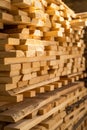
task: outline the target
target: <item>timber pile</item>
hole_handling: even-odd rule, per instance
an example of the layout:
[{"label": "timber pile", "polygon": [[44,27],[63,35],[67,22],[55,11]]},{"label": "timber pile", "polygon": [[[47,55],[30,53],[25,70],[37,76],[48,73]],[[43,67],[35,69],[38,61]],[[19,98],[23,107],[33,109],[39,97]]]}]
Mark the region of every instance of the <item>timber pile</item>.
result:
[{"label": "timber pile", "polygon": [[87,128],[87,115],[85,116],[79,120],[77,124],[73,127],[73,130],[76,130],[74,129],[79,130],[86,130]]},{"label": "timber pile", "polygon": [[[57,90],[51,92],[47,92],[43,94],[39,94],[38,96],[32,98],[28,98],[26,99],[22,102],[9,104],[7,105],[5,104],[0,107],[0,121],[2,121],[1,124],[1,130],[5,129],[3,130],[54,130],[59,129],[64,130],[65,127],[66,129],[70,126],[71,129],[80,119],[81,118],[87,114],[87,90],[84,86],[84,83],[82,82],[77,82],[69,85],[64,86],[62,90],[61,89],[57,89]],[[3,121],[4,123],[4,124],[2,123]],[[9,123],[6,123],[7,122]]]},{"label": "timber pile", "polygon": [[[68,129],[72,129],[75,124],[82,118],[87,114],[86,103],[87,105],[87,90],[83,82],[77,82],[77,81],[86,77],[85,68],[85,58],[83,57],[85,46],[83,38],[84,34],[83,27],[87,24],[86,20],[76,19],[75,13],[65,5],[62,1],[52,0],[0,0],[0,129],[3,130],[50,130],[54,130],[61,129],[59,130]],[[78,116],[75,115],[78,113]]]},{"label": "timber pile", "polygon": [[[87,26],[85,27],[84,28],[84,38],[83,36],[85,46],[85,50],[84,54],[86,61],[85,59],[86,72],[87,74]],[[86,20],[87,18],[87,12],[82,12],[84,13],[78,13],[77,12],[76,17],[81,19],[83,20]],[[83,79],[86,81],[86,87],[87,85],[87,79]]]},{"label": "timber pile", "polygon": [[[49,91],[54,90],[55,86],[50,87],[50,83],[58,81],[58,87],[62,86],[61,84],[65,85],[78,79],[85,76],[83,72],[85,69],[85,60],[83,56],[85,46],[82,38],[84,33],[83,31],[83,27],[86,23],[83,21],[79,22],[78,20],[72,20],[72,16],[75,17],[75,14],[64,5],[60,2],[56,2],[55,0],[51,1],[29,1],[31,2],[20,0],[12,0],[12,2],[3,1],[10,4],[8,6],[4,7],[6,4],[1,1],[1,13],[2,13],[1,21],[4,25],[4,29],[1,30],[0,49],[0,85],[2,86],[0,89],[2,95],[0,95],[0,101],[19,102],[23,100],[23,97],[29,96],[33,96],[38,91],[37,88],[42,87],[45,89],[42,91]],[[6,15],[3,15],[4,12],[13,16],[14,21],[11,21],[10,17],[6,17]],[[10,22],[5,19],[9,18]],[[9,95],[6,98],[5,95]],[[16,10],[15,8],[16,5]]]},{"label": "timber pile", "polygon": [[[84,99],[80,100],[78,101],[80,102],[76,102],[71,105],[65,108],[67,109],[64,111],[62,110],[56,113],[58,115],[54,115],[45,120],[38,125],[31,129],[32,130],[79,130],[80,127],[81,129],[82,130],[86,130],[87,126],[87,115],[84,116],[85,111],[86,113],[86,108],[87,100],[84,104],[84,100],[83,102]],[[83,103],[84,105],[86,107],[83,107]],[[80,122],[83,121],[83,123]],[[86,116],[86,120],[85,118]]]}]

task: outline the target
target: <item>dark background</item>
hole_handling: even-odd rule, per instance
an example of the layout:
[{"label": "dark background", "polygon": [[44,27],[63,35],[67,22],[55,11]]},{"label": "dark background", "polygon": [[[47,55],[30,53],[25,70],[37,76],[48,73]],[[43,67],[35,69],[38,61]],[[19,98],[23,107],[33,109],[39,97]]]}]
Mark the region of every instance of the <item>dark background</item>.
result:
[{"label": "dark background", "polygon": [[72,9],[76,12],[87,12],[87,0],[63,0],[63,2],[64,2]]}]

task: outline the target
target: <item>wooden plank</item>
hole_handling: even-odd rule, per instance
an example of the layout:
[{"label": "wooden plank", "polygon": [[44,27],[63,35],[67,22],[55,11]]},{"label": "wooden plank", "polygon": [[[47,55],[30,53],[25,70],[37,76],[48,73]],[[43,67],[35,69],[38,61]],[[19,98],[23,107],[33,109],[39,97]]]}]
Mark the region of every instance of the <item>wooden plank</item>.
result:
[{"label": "wooden plank", "polygon": [[36,88],[36,93],[44,93],[45,91],[44,87],[42,86],[43,87]]},{"label": "wooden plank", "polygon": [[18,102],[23,101],[23,96],[24,95],[20,94],[16,96],[0,96],[0,100],[1,102],[5,101],[10,102]]},{"label": "wooden plank", "polygon": [[19,88],[15,89],[15,92],[11,91],[8,92],[12,95],[13,95],[24,92],[25,91],[26,91],[40,87],[54,82],[59,80],[59,77],[54,78],[50,79],[49,79],[36,84],[31,85],[27,86],[23,87],[25,88],[17,89]]},{"label": "wooden plank", "polygon": [[31,1],[25,0],[17,0],[19,1],[15,0],[12,0],[12,4],[20,8],[25,8],[30,6],[31,5]]},{"label": "wooden plank", "polygon": [[87,12],[84,12],[80,13],[76,13],[76,17],[79,18],[87,18]]},{"label": "wooden plank", "polygon": [[14,23],[12,24],[19,24],[30,25],[30,17],[29,17],[25,15],[17,15],[15,16],[14,17]]},{"label": "wooden plank", "polygon": [[14,71],[19,70],[21,69],[21,64],[16,64],[6,65],[0,64],[0,72],[3,71],[13,71],[16,70]]},{"label": "wooden plank", "polygon": [[11,14],[3,12],[0,12],[0,21],[4,23],[10,23],[14,22],[14,18]]},{"label": "wooden plank", "polygon": [[[66,86],[64,90],[62,91],[57,90],[53,92],[48,93],[50,94],[46,93],[45,94],[41,96],[41,95],[36,97],[32,99],[24,100],[25,101],[21,104],[20,102],[19,106],[17,103],[12,109],[12,107],[8,108],[8,110],[0,114],[0,120],[2,120],[2,119],[6,121],[12,122],[16,122],[20,120],[21,119],[22,119],[34,111],[37,110],[48,103],[49,103],[56,99],[60,97],[60,95],[62,95],[70,91],[74,91],[72,90],[79,88],[79,84],[73,84],[73,86],[71,87]],[[25,112],[21,113],[22,109],[23,111]],[[64,101],[64,96],[63,99]],[[19,115],[21,116],[16,116]],[[5,116],[6,118],[3,117]],[[37,104],[38,102],[38,106]],[[27,112],[26,110],[27,108]]]},{"label": "wooden plank", "polygon": [[[47,113],[41,116],[35,117],[34,119],[28,120],[25,119],[18,122],[19,123],[8,125],[9,126],[5,127],[5,130],[14,130],[12,129],[17,130],[25,130],[26,129],[27,130],[33,127],[37,124],[39,124],[39,123],[47,118],[60,109],[66,104],[71,101],[70,100],[69,98],[67,101],[62,104],[61,104],[58,106],[54,108]],[[27,125],[24,125],[25,124]]]},{"label": "wooden plank", "polygon": [[[13,89],[16,91],[9,91],[10,94],[13,95],[21,93],[25,91],[26,91],[37,88],[41,86],[45,86],[46,85],[54,82],[59,80],[61,78],[57,77],[56,78],[52,78],[47,80],[46,78],[46,80],[36,84],[34,84],[27,86],[24,87],[19,89]],[[61,87],[61,83],[59,81],[59,87]],[[35,80],[35,82],[36,82],[36,81]],[[83,86],[84,86],[84,85],[83,84]]]},{"label": "wooden plank", "polygon": [[6,91],[17,88],[17,85],[15,84],[1,84],[0,82],[0,92]]},{"label": "wooden plank", "polygon": [[9,24],[14,24],[12,25],[20,24],[24,24],[27,25],[25,24],[29,25],[30,23],[30,18],[29,17],[25,15],[26,16],[22,15],[16,15],[14,16],[8,13],[2,12],[0,14],[0,21],[3,23],[8,25]]},{"label": "wooden plank", "polygon": [[52,108],[52,104],[46,104],[46,105],[39,109],[38,114],[39,115],[43,115],[50,111]]},{"label": "wooden plank", "polygon": [[23,93],[23,96],[26,97],[35,97],[36,96],[36,92],[33,90],[31,91],[27,92],[29,91]]},{"label": "wooden plank", "polygon": [[[84,110],[78,113],[78,116],[73,117],[75,118],[73,119],[72,120],[67,122],[67,125],[65,122],[65,124],[61,126],[61,130],[63,128],[67,128],[71,123],[73,120],[75,122],[75,119],[77,121],[80,116],[80,118],[84,116],[82,115],[85,115],[86,111],[85,108]],[[77,112],[76,114],[77,115]]]},{"label": "wooden plank", "polygon": [[19,50],[20,51],[16,51],[14,50],[13,52],[13,50],[9,52],[2,52],[4,51],[0,52],[0,58],[4,58],[13,57],[25,57],[25,56],[24,52]]},{"label": "wooden plank", "polygon": [[40,126],[38,125],[36,126],[30,130],[47,130],[44,126]]},{"label": "wooden plank", "polygon": [[19,45],[20,44],[19,39],[15,38],[9,38],[7,39],[0,39],[0,43],[4,44],[15,45]]},{"label": "wooden plank", "polygon": [[[55,116],[49,119],[47,119],[39,124],[43,126],[45,127],[45,128],[49,130],[50,129],[54,130],[54,129],[63,123],[63,119],[61,119],[62,112],[60,113],[59,113]],[[63,117],[65,115],[63,112]]]},{"label": "wooden plank", "polygon": [[40,45],[34,46],[36,45],[20,45],[15,47],[17,48],[15,49],[26,51],[28,51],[32,49],[32,50],[36,49],[37,50],[42,49],[40,50],[44,51],[44,46]]},{"label": "wooden plank", "polygon": [[54,31],[46,32],[45,34],[46,38],[47,36],[51,36],[58,37],[58,36],[62,37],[64,35],[61,33],[65,32],[60,30],[58,31]]},{"label": "wooden plank", "polygon": [[15,48],[13,46],[6,44],[5,45],[1,43],[0,46],[0,51],[8,51],[15,50]]},{"label": "wooden plank", "polygon": [[45,85],[44,87],[45,91],[49,91],[47,92],[52,91],[54,90],[54,85],[52,84],[48,84],[50,85]]},{"label": "wooden plank", "polygon": [[5,77],[0,77],[0,83],[17,83],[21,78],[21,76],[7,77],[9,76]]},{"label": "wooden plank", "polygon": [[23,81],[27,81],[32,79],[32,76],[30,72],[29,74],[27,74],[23,75],[21,80]]},{"label": "wooden plank", "polygon": [[29,45],[29,44],[33,46],[34,44],[34,46],[37,45],[42,45],[46,46],[51,45],[59,45],[58,42],[54,41],[49,41],[43,40],[31,39],[27,39],[25,40],[21,40],[21,45]]},{"label": "wooden plank", "polygon": [[14,70],[16,71],[4,72],[6,71],[0,72],[0,77],[12,77],[20,75],[20,71],[18,70]]},{"label": "wooden plank", "polygon": [[29,84],[29,85],[36,84],[49,79],[49,75],[47,74],[45,75],[36,77],[32,79],[30,79]]},{"label": "wooden plank", "polygon": [[8,58],[0,59],[0,63],[4,64],[2,63],[6,64],[5,65],[19,63],[24,63],[25,62],[26,63],[31,62],[42,61],[47,60],[45,61],[54,60],[57,58],[54,56],[39,56],[41,57],[37,57],[31,58],[33,57],[25,58]]},{"label": "wooden plank", "polygon": [[20,81],[17,83],[17,87],[20,88],[28,85],[28,80],[24,81]]},{"label": "wooden plank", "polygon": [[0,3],[0,8],[2,9],[11,10],[15,9],[16,10],[15,8],[17,7],[14,8],[11,4],[10,1],[4,0],[5,1],[1,0]]},{"label": "wooden plank", "polygon": [[71,23],[70,23],[73,28],[77,28],[78,26],[82,26],[82,27],[87,25],[87,19],[79,19],[81,20],[78,19],[76,20],[72,20]]}]

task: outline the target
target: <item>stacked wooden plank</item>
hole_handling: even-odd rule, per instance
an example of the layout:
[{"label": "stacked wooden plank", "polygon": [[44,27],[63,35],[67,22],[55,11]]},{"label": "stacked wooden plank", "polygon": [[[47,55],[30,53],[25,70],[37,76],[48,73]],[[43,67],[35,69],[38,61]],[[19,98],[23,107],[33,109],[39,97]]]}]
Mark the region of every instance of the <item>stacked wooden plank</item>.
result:
[{"label": "stacked wooden plank", "polygon": [[[85,61],[86,70],[85,71],[87,74],[87,26],[85,27],[84,28],[84,39],[83,37],[84,41],[85,47],[84,55],[86,60]],[[87,12],[82,12],[84,13],[78,13],[77,12],[76,17],[82,19],[83,20],[87,19]],[[87,80],[85,79],[84,79],[86,82],[86,87],[87,85]]]},{"label": "stacked wooden plank", "polygon": [[83,129],[81,130],[87,129],[87,116],[85,116],[79,120],[77,124],[72,128],[78,130],[79,130]]},{"label": "stacked wooden plank", "polygon": [[[64,87],[62,88],[64,89],[58,89],[54,91],[50,92],[46,92],[45,94],[40,94],[37,96],[33,98],[28,98],[23,101],[24,102],[8,104],[4,104],[1,106],[0,107],[0,121],[9,122],[6,124],[2,124],[2,129],[4,125],[4,130],[29,130],[32,128],[33,130],[37,129],[38,130],[40,129],[43,130],[43,126],[45,130],[53,130],[61,128],[62,129],[66,128],[71,125],[73,127],[74,124],[81,118],[87,114],[87,90],[84,86],[84,83],[82,82],[76,82],[78,83],[73,83]],[[39,124],[39,126],[37,126],[35,125]],[[78,112],[78,117],[77,115]]]},{"label": "stacked wooden plank", "polygon": [[[87,43],[86,45],[87,41],[87,27],[85,27],[84,30],[85,31],[84,36],[84,41],[86,48],[85,47],[85,52],[86,64],[86,73],[87,71]],[[81,17],[83,20],[85,18],[86,20],[87,16],[87,12],[83,12],[85,13],[76,14],[80,16],[78,17]]]},{"label": "stacked wooden plank", "polygon": [[[84,102],[82,100],[82,104],[80,99],[80,101],[73,104],[67,107],[66,108],[66,112],[61,110],[62,111],[60,111],[54,115],[42,122],[38,125],[31,129],[32,130],[77,130],[75,129],[79,130],[80,127],[81,129],[82,130],[83,130],[87,128],[87,124],[85,123],[87,120],[85,118],[87,115],[84,116],[85,111],[84,113],[85,110],[86,112],[86,107],[85,104],[86,106],[87,101],[86,101],[84,106],[85,106],[85,109],[83,106]],[[80,122],[83,121],[83,123]]]},{"label": "stacked wooden plank", "polygon": [[[83,38],[84,34],[83,28],[86,24],[86,21],[79,18],[79,20],[75,18],[75,13],[65,5],[62,1],[54,0],[0,0],[0,11],[1,15],[0,20],[1,25],[0,26],[0,122],[0,130],[31,130],[29,129],[37,130],[54,130],[61,129],[59,130],[68,129],[72,129],[75,124],[84,116],[87,114],[86,104],[87,102],[87,90],[83,82],[74,82],[86,77],[85,70],[85,58],[83,57],[85,46]],[[67,123],[71,118],[72,120],[67,124]],[[77,113],[79,113],[77,117],[75,117]],[[55,122],[59,119],[59,123]],[[52,120],[54,123],[52,126]]]},{"label": "stacked wooden plank", "polygon": [[[1,9],[2,13],[4,9],[6,11],[9,13],[12,13],[13,17],[17,17],[17,21],[19,20],[18,18],[23,16],[20,20],[21,22],[14,23],[15,19],[14,19],[12,23],[7,22],[9,21],[4,22],[2,17],[1,20],[4,24],[4,28],[5,29],[1,30],[0,49],[0,64],[0,85],[2,86],[0,90],[2,92],[0,100],[5,102],[5,96],[8,95],[8,97],[7,101],[16,102],[23,100],[23,97],[35,95],[36,89],[37,88],[41,86],[43,86],[45,90],[46,91],[50,91],[54,89],[56,87],[49,87],[50,83],[56,81],[58,81],[58,86],[61,87],[61,81],[63,84],[67,84],[68,82],[72,82],[77,79],[81,77],[84,77],[83,71],[85,70],[85,60],[83,56],[85,46],[82,39],[83,35],[83,33],[82,26],[86,24],[85,23],[80,25],[78,24],[82,28],[76,28],[75,25],[76,21],[72,20],[72,15],[74,18],[74,12],[66,8],[66,6],[61,2],[56,2],[55,0],[51,1],[29,1],[31,2],[20,0],[22,1],[19,1],[13,0],[11,4],[11,2],[3,1],[9,3],[10,9],[8,9],[8,6],[4,7],[2,2],[1,1],[2,5]],[[27,24],[27,19],[28,18],[24,18],[24,15],[26,17],[26,14],[31,20],[31,22]],[[34,89],[34,92],[30,91],[30,90]],[[20,10],[24,11],[20,13],[19,14]],[[14,11],[16,6],[16,12]],[[11,95],[11,101],[9,95]],[[25,20],[26,22],[22,21]],[[15,15],[14,12],[16,13]]]}]

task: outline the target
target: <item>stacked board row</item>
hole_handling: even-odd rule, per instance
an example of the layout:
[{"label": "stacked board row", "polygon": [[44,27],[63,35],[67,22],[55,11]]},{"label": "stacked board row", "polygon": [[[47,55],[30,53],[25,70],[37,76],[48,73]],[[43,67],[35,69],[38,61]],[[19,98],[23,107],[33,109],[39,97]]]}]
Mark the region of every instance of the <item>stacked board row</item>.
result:
[{"label": "stacked board row", "polygon": [[1,128],[0,130],[58,130],[71,130],[76,126],[79,121],[80,120],[87,115],[87,90],[84,86],[84,82],[77,82],[75,83],[71,83],[73,84],[63,86],[63,88],[57,89],[54,91],[50,92],[46,92],[43,94],[39,94],[35,97],[31,98],[28,98],[24,99],[24,101],[17,103],[13,103],[5,104],[3,103],[0,107],[0,123]]},{"label": "stacked board row", "polygon": [[[1,10],[1,22],[4,26],[0,31],[1,32],[0,37],[0,93],[1,91],[0,97],[0,101],[19,102],[23,100],[26,96],[35,95],[39,91],[35,89],[44,85],[45,91],[51,90],[49,84],[57,80],[61,88],[61,82],[65,84],[65,82],[72,82],[79,77],[85,77],[84,70],[85,72],[85,58],[83,57],[85,46],[83,38],[84,32],[83,28],[86,24],[86,22],[75,19],[75,15],[73,11],[68,8],[63,2],[54,0],[41,0],[34,1],[21,0],[15,1],[17,0],[7,1],[5,0],[1,2],[0,6]],[[3,13],[7,13],[13,17],[13,21],[11,21],[10,16],[6,17]],[[14,19],[16,17],[17,21]],[[53,89],[56,87],[52,88]]]},{"label": "stacked board row", "polygon": [[[87,26],[85,26],[84,29],[84,38],[83,36],[85,47],[84,55],[85,57],[85,64],[86,70],[85,71],[87,74]],[[86,20],[87,18],[87,12],[82,12],[84,13],[78,13],[76,14],[77,20],[79,18],[83,20]],[[87,79],[84,79],[86,84],[87,87]]]}]

